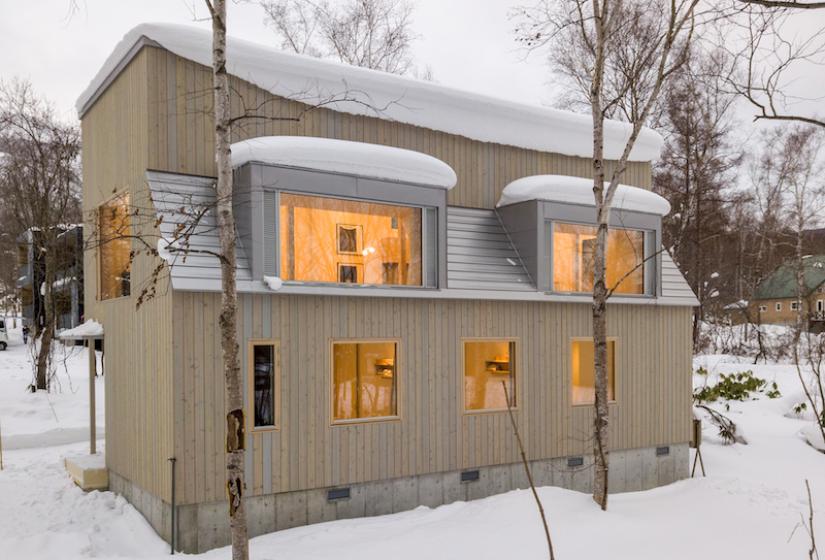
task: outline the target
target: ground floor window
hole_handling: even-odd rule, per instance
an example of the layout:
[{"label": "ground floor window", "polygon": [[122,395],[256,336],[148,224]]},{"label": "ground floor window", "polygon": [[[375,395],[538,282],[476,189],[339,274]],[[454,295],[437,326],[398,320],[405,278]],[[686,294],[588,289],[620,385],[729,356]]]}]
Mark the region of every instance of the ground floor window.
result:
[{"label": "ground floor window", "polygon": [[777,311],[781,311],[782,309],[782,303],[780,302],[776,302],[775,306],[775,310]]},{"label": "ground floor window", "polygon": [[[572,341],[571,352],[572,378],[572,403],[576,405],[593,404],[595,400],[594,343],[592,339],[576,339]],[[609,401],[615,401],[615,362],[616,340],[607,340],[607,351],[608,385],[607,389]]]},{"label": "ground floor window", "polygon": [[759,305],[758,310],[759,308],[759,312],[766,312],[767,310],[767,306],[765,305]]},{"label": "ground floor window", "polygon": [[510,406],[516,406],[515,376],[516,372],[515,355],[515,342],[510,340],[475,340],[463,342],[464,360],[464,411],[507,410],[507,395],[510,400]]},{"label": "ground floor window", "polygon": [[790,309],[794,311],[799,310],[799,302],[797,301],[791,302]]},{"label": "ground floor window", "polygon": [[397,358],[398,344],[394,341],[343,341],[332,343],[332,415],[334,423],[352,420],[389,418],[398,416],[398,379]]},{"label": "ground floor window", "polygon": [[267,428],[273,428],[277,427],[278,385],[279,362],[278,357],[278,345],[275,341],[250,342],[250,400],[252,407],[252,429]]}]

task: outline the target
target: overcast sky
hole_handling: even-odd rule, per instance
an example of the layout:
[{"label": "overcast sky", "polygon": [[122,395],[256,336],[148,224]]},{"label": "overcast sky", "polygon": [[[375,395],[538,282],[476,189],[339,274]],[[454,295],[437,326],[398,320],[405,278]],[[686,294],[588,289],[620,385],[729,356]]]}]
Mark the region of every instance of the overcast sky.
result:
[{"label": "overcast sky", "polygon": [[[142,22],[164,22],[187,23],[208,27],[208,22],[193,22],[192,0],[77,0],[81,10],[69,17],[69,0],[0,0],[0,77],[6,79],[15,76],[30,80],[37,90],[52,99],[63,116],[73,116],[75,101],[117,43],[128,30]],[[417,64],[432,67],[437,82],[530,103],[545,103],[550,100],[547,69],[538,56],[524,60],[524,53],[518,51],[511,32],[512,25],[507,18],[508,7],[514,4],[514,0],[417,0],[414,15],[415,30],[421,37],[416,41],[414,54]],[[230,34],[263,43],[276,44],[275,36],[263,23],[263,13],[257,5],[229,3]],[[205,16],[201,1],[195,1],[199,17]]]},{"label": "overcast sky", "polygon": [[[123,35],[138,23],[155,21],[186,23],[208,27],[208,22],[195,22],[191,7],[196,6],[200,18],[206,16],[201,0],[78,0],[79,11],[69,15],[70,0],[0,0],[0,79],[18,77],[30,80],[39,92],[53,101],[62,116],[73,119],[75,101]],[[414,55],[417,65],[431,67],[438,82],[478,92],[535,104],[549,104],[553,99],[549,71],[539,55],[526,56],[513,41],[512,22],[506,17],[510,7],[531,0],[415,0],[414,27],[420,38],[415,42]],[[230,3],[230,34],[264,43],[277,44],[274,35],[264,24],[262,10],[253,3]],[[795,84],[799,95],[820,100],[801,103],[798,109],[825,115],[825,68],[819,67],[804,71]],[[802,36],[825,24],[825,10],[800,15],[795,24]],[[740,115],[744,125],[750,122],[750,110],[740,105]],[[747,137],[755,128],[748,125],[739,130]]]}]

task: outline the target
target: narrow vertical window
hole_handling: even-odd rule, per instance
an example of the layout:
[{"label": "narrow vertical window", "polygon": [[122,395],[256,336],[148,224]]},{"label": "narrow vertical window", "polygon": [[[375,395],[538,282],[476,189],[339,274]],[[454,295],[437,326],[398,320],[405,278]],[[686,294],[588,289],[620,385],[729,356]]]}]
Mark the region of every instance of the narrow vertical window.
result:
[{"label": "narrow vertical window", "polygon": [[270,342],[265,343],[251,343],[250,360],[250,384],[251,388],[250,403],[252,407],[252,429],[263,428],[273,428],[277,426],[278,361],[277,346]]},{"label": "narrow vertical window", "polygon": [[333,422],[362,419],[392,418],[398,416],[397,393],[397,342],[333,342],[332,377],[332,392]]},{"label": "narrow vertical window", "polygon": [[506,340],[487,340],[483,341],[464,341],[464,411],[507,410],[507,396],[509,396],[511,407],[516,407],[516,383],[515,342]]},{"label": "narrow vertical window", "polygon": [[99,207],[98,216],[98,245],[99,299],[104,300],[131,295],[131,228],[129,210],[129,195],[125,194],[116,197]]},{"label": "narrow vertical window", "polygon": [[[572,391],[572,401],[573,405],[591,404],[595,403],[595,378],[594,355],[594,343],[592,339],[579,339],[573,341],[571,347]],[[615,340],[608,340],[607,345],[608,401],[615,401]]]}]

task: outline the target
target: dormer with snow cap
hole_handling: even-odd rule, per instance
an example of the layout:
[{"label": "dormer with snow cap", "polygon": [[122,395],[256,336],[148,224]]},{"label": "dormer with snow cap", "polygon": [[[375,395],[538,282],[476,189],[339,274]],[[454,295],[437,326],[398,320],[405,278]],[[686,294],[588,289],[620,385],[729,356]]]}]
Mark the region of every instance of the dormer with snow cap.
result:
[{"label": "dormer with snow cap", "polygon": [[447,193],[457,182],[456,174],[450,166],[437,158],[415,151],[377,144],[313,137],[272,136],[253,138],[236,143],[231,147],[235,172],[235,205],[240,241],[248,255],[253,278],[277,277],[288,286],[352,288],[385,288],[434,289],[444,285],[446,278],[446,219]]},{"label": "dormer with snow cap", "polygon": [[[515,180],[505,187],[497,206],[497,213],[538,289],[548,294],[573,298],[589,298],[593,288],[593,263],[597,225],[592,179],[559,175],[536,175]],[[663,295],[662,263],[669,272],[673,263],[662,249],[662,217],[669,213],[670,206],[666,199],[650,191],[627,185],[619,185],[610,208],[608,247],[606,270],[608,289],[613,291],[613,298],[630,302],[654,301]]]}]

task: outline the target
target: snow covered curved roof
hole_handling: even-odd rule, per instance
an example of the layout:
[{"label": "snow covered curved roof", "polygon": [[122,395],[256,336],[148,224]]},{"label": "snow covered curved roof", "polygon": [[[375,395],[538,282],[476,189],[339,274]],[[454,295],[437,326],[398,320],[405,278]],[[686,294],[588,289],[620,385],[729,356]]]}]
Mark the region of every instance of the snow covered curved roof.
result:
[{"label": "snow covered curved roof", "polygon": [[[503,206],[528,200],[541,200],[594,206],[593,180],[584,178],[559,175],[537,175],[518,179],[508,184],[504,189],[497,206]],[[625,185],[619,185],[611,207],[617,209],[652,213],[664,216],[670,212],[670,205],[667,200],[655,193],[641,188]]]},{"label": "snow covered curved roof", "polygon": [[453,169],[441,160],[419,152],[388,146],[366,143],[314,137],[284,136],[269,136],[249,139],[232,144],[232,163],[235,168],[251,161],[271,164],[348,174],[385,180],[419,184],[449,189],[456,185],[457,177]]},{"label": "snow covered curved roof", "polygon": [[[476,140],[574,156],[588,157],[592,156],[592,125],[590,116],[561,110],[519,103],[401,76],[281,51],[275,48],[230,36],[228,40],[227,65],[230,73],[276,95],[311,104],[347,93],[351,99],[329,103],[326,107],[340,112],[368,115],[458,135]],[[205,28],[172,24],[140,24],[125,35],[77,101],[76,108],[81,116],[108,84],[112,74],[118,72],[125,59],[137,52],[134,48],[144,37],[181,57],[206,66],[211,66],[211,31]],[[631,129],[626,123],[608,120],[605,124],[605,158],[618,160]],[[651,129],[642,129],[630,157],[634,161],[650,161],[658,158],[662,145],[662,137]],[[378,114],[371,107],[382,108]]]}]

